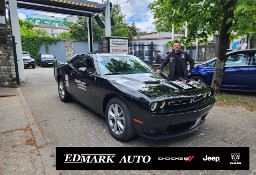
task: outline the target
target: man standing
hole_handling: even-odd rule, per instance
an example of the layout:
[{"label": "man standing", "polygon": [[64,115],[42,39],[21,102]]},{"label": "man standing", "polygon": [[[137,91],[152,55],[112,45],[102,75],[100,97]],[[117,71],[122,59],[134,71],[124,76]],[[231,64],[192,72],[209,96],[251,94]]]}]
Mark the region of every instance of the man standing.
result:
[{"label": "man standing", "polygon": [[[181,49],[181,45],[179,41],[174,41],[172,52],[169,53],[166,58],[162,63],[157,71],[159,73],[163,70],[165,66],[169,63],[169,72],[168,79],[172,81],[177,80],[180,78],[187,78],[188,76],[192,71],[194,67],[194,60],[185,52],[183,52],[179,49]],[[187,66],[187,62],[191,63],[190,64],[190,68],[188,72]]]}]

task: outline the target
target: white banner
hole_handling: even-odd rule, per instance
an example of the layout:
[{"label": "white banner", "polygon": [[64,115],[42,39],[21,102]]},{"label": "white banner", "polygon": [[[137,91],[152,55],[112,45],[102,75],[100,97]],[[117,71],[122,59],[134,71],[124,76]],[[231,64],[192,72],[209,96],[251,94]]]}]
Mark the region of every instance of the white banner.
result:
[{"label": "white banner", "polygon": [[115,53],[128,54],[128,47],[110,47],[110,53]]},{"label": "white banner", "polygon": [[115,53],[128,54],[128,40],[126,39],[110,39],[110,53]]}]

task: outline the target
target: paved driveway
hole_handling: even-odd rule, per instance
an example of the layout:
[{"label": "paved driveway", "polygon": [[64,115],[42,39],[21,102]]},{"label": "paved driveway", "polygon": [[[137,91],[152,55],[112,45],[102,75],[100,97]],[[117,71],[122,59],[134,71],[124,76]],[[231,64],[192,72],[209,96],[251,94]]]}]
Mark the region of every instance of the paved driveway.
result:
[{"label": "paved driveway", "polygon": [[62,103],[59,99],[57,92],[57,84],[54,79],[53,72],[53,68],[44,68],[36,67],[36,69],[25,69],[26,83],[21,88],[38,123],[44,136],[46,144],[41,148],[49,150],[50,154],[47,162],[48,166],[55,166],[55,147],[59,146],[70,147],[120,147],[146,147],[150,146],[157,147],[225,147],[250,147],[250,171],[161,171],[150,170],[146,171],[61,171],[62,174],[151,174],[215,174],[256,174],[256,112],[251,112],[239,107],[214,107],[207,117],[206,122],[201,129],[197,132],[184,137],[162,141],[153,141],[138,137],[136,139],[123,143],[115,140],[108,131],[104,119],[89,109],[74,101],[70,103]]}]

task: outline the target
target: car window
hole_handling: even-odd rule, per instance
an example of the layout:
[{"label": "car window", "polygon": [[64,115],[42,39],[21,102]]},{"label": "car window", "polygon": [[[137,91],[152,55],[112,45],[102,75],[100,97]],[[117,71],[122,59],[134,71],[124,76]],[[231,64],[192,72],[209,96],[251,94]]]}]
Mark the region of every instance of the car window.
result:
[{"label": "car window", "polygon": [[243,66],[248,65],[249,60],[249,56],[246,54],[234,54],[236,55],[231,55],[227,57],[227,60],[225,66]]},{"label": "car window", "polygon": [[94,66],[93,59],[91,57],[87,56],[85,62],[86,67],[88,72],[91,73],[95,73],[96,69],[95,68],[95,64]]},{"label": "car window", "polygon": [[256,53],[255,53],[250,57],[249,64],[252,65],[256,65]]},{"label": "car window", "polygon": [[54,59],[54,56],[50,54],[43,54],[42,53],[41,58],[48,59]]},{"label": "car window", "polygon": [[75,68],[86,67],[86,58],[88,58],[84,55],[83,55],[79,56],[79,58],[77,60],[76,64],[74,66]]},{"label": "car window", "polygon": [[140,73],[153,72],[153,69],[151,68],[146,64],[138,58],[133,56],[126,56],[112,55],[110,56],[103,56],[99,57],[98,62],[99,69],[102,74],[133,74]]},{"label": "car window", "polygon": [[216,61],[215,59],[214,61],[208,62],[208,66],[206,67],[215,67]]},{"label": "car window", "polygon": [[68,61],[68,63],[71,67],[76,68],[77,68],[77,61],[79,60],[80,56],[81,55],[78,55]]}]

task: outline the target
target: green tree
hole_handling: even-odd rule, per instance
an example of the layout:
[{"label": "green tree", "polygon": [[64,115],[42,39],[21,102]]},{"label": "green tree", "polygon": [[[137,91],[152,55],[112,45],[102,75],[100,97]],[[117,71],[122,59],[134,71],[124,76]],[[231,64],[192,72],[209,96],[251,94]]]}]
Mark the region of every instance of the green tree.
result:
[{"label": "green tree", "polygon": [[63,32],[61,32],[58,36],[57,38],[61,40],[74,40],[71,36],[71,35],[70,31],[65,32],[67,31]]},{"label": "green tree", "polygon": [[122,14],[121,10],[121,6],[118,4],[114,4],[111,10],[111,16],[115,24],[114,25],[113,27],[112,25],[111,32],[113,36],[118,36],[125,37],[129,38],[131,30],[130,32],[130,30],[126,22],[125,21],[125,15]]},{"label": "green tree", "polygon": [[138,31],[136,27],[136,25],[134,22],[129,26],[128,27],[130,31],[129,35],[129,39],[132,39],[134,37],[132,36],[137,36],[138,35]]},{"label": "green tree", "polygon": [[[125,17],[121,12],[121,8],[119,4],[114,4],[111,11],[111,15],[115,25],[111,27],[111,32],[112,36],[118,36],[125,37],[129,37],[130,33],[130,31],[127,24],[125,22]],[[78,23],[68,23],[68,25],[70,29],[71,37],[77,40],[83,41],[87,41],[88,39],[87,19],[86,17],[80,17],[77,22]],[[100,28],[95,19],[93,18],[92,22],[93,32],[93,40],[96,41],[100,41],[101,37],[102,36],[106,35],[104,34],[105,30]],[[104,19],[104,15],[100,15],[101,19]]]},{"label": "green tree", "polygon": [[[79,41],[88,41],[88,34],[87,21],[87,17],[79,17],[77,23],[68,23],[69,29],[70,27],[70,32],[71,38],[73,38]],[[101,36],[103,36],[104,30],[100,28],[95,19],[92,20],[93,39],[95,41],[100,41]]]},{"label": "green tree", "polygon": [[225,63],[226,59],[226,50],[229,46],[230,40],[234,36],[230,33],[233,31],[241,35],[244,34],[252,34],[256,29],[256,0],[185,0],[181,1],[173,0],[157,0],[149,5],[150,9],[155,13],[155,19],[163,21],[163,23],[168,24],[169,26],[173,24],[177,27],[182,27],[187,20],[188,24],[188,38],[185,39],[188,41],[194,41],[197,37],[199,40],[199,42],[207,42],[207,37],[217,33],[221,34],[220,35],[219,46],[219,53],[215,68],[214,76],[212,82],[212,87],[215,91],[215,93],[219,93],[222,81],[222,77]]},{"label": "green tree", "polygon": [[37,36],[42,36],[51,37],[51,36],[46,30],[39,28],[34,28],[36,29],[32,29],[36,32]]},{"label": "green tree", "polygon": [[[159,32],[172,32],[172,24],[170,23],[165,23],[164,21],[157,19],[156,20],[154,23],[155,27],[156,25],[156,30]],[[184,33],[184,28],[182,27],[176,27],[174,26],[175,33]]]},{"label": "green tree", "polygon": [[19,22],[20,28],[25,28],[29,30],[32,30],[34,27],[32,23],[24,20],[19,19]]},{"label": "green tree", "polygon": [[53,43],[59,40],[58,38],[55,38],[48,34],[46,30],[42,29],[36,29],[34,28],[32,23],[19,19],[20,28],[20,32],[21,38],[22,49],[26,51],[29,51],[32,57],[37,58],[39,49],[42,44],[45,44],[46,50],[48,53],[48,48],[49,44]]}]

